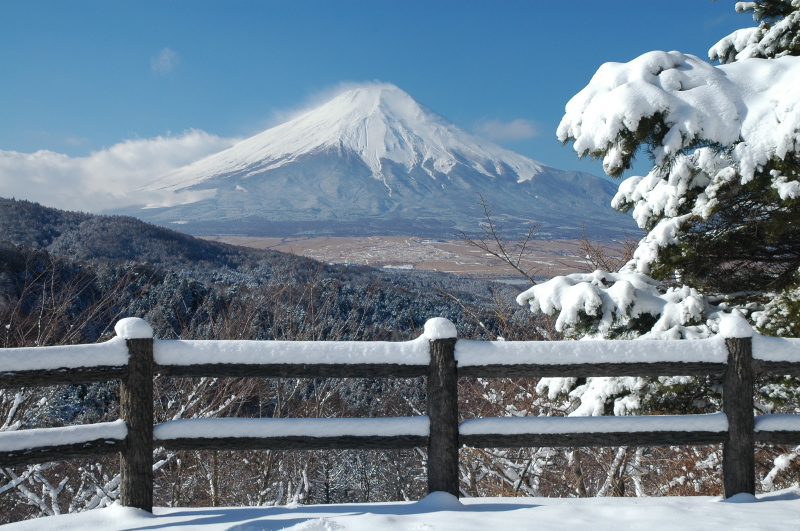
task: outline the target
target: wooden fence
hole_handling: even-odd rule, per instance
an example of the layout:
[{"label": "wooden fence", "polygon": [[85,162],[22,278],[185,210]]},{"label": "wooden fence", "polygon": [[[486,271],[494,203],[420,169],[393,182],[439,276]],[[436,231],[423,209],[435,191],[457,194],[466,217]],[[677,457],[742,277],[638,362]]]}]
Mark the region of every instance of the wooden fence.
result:
[{"label": "wooden fence", "polygon": [[[360,348],[391,352],[402,346],[406,357],[375,364],[373,356],[326,364],[313,355],[311,363],[292,353],[292,360],[273,356],[274,345],[293,342],[228,342],[263,354],[241,361],[199,356],[197,363],[184,354],[227,342],[176,342],[153,340],[152,333],[139,333],[150,326],[140,320],[123,319],[130,326],[117,329],[119,337],[105,344],[87,346],[96,349],[92,363],[78,358],[62,365],[52,360],[86,346],[0,349],[0,387],[60,385],[117,379],[121,381],[120,421],[76,427],[0,432],[0,467],[120,452],[121,462],[121,504],[152,511],[153,483],[152,463],[154,446],[177,450],[356,449],[391,449],[428,447],[428,490],[459,494],[458,460],[460,447],[549,447],[723,445],[723,479],[725,496],[755,492],[754,443],[800,444],[800,416],[764,415],[754,418],[754,380],[756,372],[800,376],[800,361],[772,356],[754,359],[751,337],[674,342],[639,341],[593,342],[588,351],[618,352],[620,348],[633,352],[592,363],[584,342],[481,342],[456,340],[454,326],[444,319],[429,320],[424,340],[402,343],[304,343],[307,351],[342,345],[351,351]],[[330,430],[334,419],[306,419],[298,432],[291,419],[239,419],[247,424],[242,432],[208,433],[220,419],[181,420],[158,425],[154,434],[153,374],[175,377],[343,377],[396,378],[427,377],[427,416],[398,419],[358,419],[356,431]],[[723,412],[709,415],[559,418],[526,417],[473,419],[458,423],[458,378],[463,377],[519,377],[678,376],[723,374]],[[560,349],[561,354],[577,352],[568,364],[538,355],[544,349]],[[178,362],[154,351],[169,352],[174,343],[184,349]],[[659,355],[662,345],[681,351]],[[120,356],[119,348],[127,349],[127,356]],[[46,356],[37,362],[37,353]]]}]

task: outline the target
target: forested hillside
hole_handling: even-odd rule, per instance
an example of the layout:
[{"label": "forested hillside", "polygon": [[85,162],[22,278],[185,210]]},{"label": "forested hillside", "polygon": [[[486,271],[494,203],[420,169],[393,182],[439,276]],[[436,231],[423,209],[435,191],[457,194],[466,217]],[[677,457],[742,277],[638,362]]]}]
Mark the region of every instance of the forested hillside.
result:
[{"label": "forested hillside", "polygon": [[[22,201],[0,199],[0,279],[0,348],[100,342],[113,336],[113,325],[122,317],[138,315],[152,324],[159,338],[210,339],[361,340],[406,340],[418,336],[426,319],[442,315],[458,323],[461,333],[474,338],[507,334],[511,319],[530,320],[529,314],[520,308],[509,314],[497,306],[510,306],[513,294],[507,286],[437,274],[382,271],[361,267],[332,266],[292,255],[207,242],[128,218],[65,212]],[[215,504],[219,502],[265,504],[300,500],[337,501],[416,497],[422,488],[422,456],[413,452],[338,452],[307,455],[301,452],[254,452],[225,456],[185,452],[158,455],[161,504]],[[341,416],[404,415],[425,410],[422,381],[344,380],[181,380],[157,378],[158,420],[209,415],[254,416]],[[106,505],[117,498],[116,458],[0,469],[0,502],[4,521]],[[117,383],[31,389],[0,389],[0,430],[66,425],[115,418],[117,407]],[[261,470],[251,482],[234,487],[229,481],[253,475],[253,466]],[[398,474],[392,478],[377,471],[388,462]],[[319,473],[327,476],[323,491],[319,486]],[[245,496],[237,502],[225,496]]]},{"label": "forested hillside", "polygon": [[[314,334],[319,339],[373,339],[411,337],[427,318],[443,315],[463,325],[467,334],[481,325],[466,316],[490,305],[495,297],[510,302],[514,290],[503,285],[434,273],[380,271],[365,267],[332,266],[290,254],[205,241],[123,216],[101,216],[61,211],[25,201],[0,199],[0,286],[4,308],[20,318],[49,312],[45,305],[59,299],[72,300],[62,309],[74,325],[77,314],[102,303],[104,310],[94,312],[80,341],[95,341],[111,328],[118,317],[139,316],[150,320],[162,338],[195,335],[223,318],[230,320],[239,307],[260,301],[270,289],[281,293],[273,296],[272,304],[310,304],[318,315],[324,311],[332,321],[358,323]],[[260,339],[287,338],[293,328],[275,324],[271,318],[251,316],[260,329],[247,332]],[[294,326],[310,326],[310,317],[299,317]],[[29,334],[15,331],[22,336],[14,343],[19,344],[30,342]],[[480,319],[491,328],[492,315]],[[259,315],[269,311],[266,305],[259,306]]]},{"label": "forested hillside", "polygon": [[[46,250],[79,261],[95,260],[148,262],[164,268],[195,269],[228,267],[233,268],[252,264],[260,260],[279,261],[289,259],[284,253],[256,250],[201,240],[181,233],[158,227],[127,216],[106,216],[64,211],[43,206],[29,201],[0,198],[0,239],[17,245]],[[299,266],[303,259],[296,258],[295,263]]]}]

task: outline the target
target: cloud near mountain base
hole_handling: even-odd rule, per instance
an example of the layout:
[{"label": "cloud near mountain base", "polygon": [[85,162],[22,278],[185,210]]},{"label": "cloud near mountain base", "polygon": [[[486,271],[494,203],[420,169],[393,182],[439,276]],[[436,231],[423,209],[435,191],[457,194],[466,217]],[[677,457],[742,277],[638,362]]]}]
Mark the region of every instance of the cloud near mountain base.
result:
[{"label": "cloud near mountain base", "polygon": [[[169,135],[148,139],[127,140],[82,157],[74,157],[46,150],[29,153],[0,150],[0,196],[31,200],[48,206],[69,210],[96,212],[137,204],[164,204],[166,199],[141,192],[140,188],[165,173],[227,148],[234,144],[238,139],[226,139],[198,130],[190,130],[178,135]],[[186,201],[199,199],[186,197]]]},{"label": "cloud near mountain base", "polygon": [[521,140],[531,138],[538,136],[539,132],[534,121],[523,119],[516,119],[508,122],[504,122],[497,120],[486,120],[478,122],[474,128],[476,133],[487,138],[498,141],[509,140]]}]

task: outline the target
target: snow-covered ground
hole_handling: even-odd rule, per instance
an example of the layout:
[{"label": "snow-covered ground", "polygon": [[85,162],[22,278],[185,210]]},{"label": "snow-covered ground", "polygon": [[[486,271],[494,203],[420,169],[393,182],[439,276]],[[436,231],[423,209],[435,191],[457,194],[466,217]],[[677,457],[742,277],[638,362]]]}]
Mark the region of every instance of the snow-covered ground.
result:
[{"label": "snow-covered ground", "polygon": [[738,530],[800,530],[800,487],[754,497],[742,494],[724,501],[713,497],[617,498],[564,499],[552,498],[472,498],[459,501],[446,493],[436,493],[418,502],[408,502],[301,506],[173,509],[157,508],[153,515],[134,509],[117,506],[81,513],[20,522],[4,526],[8,531],[37,530],[127,530],[180,529],[248,531],[286,530],[301,531],[432,531],[455,530],[462,531],[521,530],[536,529],[557,531],[578,529],[607,530]]}]

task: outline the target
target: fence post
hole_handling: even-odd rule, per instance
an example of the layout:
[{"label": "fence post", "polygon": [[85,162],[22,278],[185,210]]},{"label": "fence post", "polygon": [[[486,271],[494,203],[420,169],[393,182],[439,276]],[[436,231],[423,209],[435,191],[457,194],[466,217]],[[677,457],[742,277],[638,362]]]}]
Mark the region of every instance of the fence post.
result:
[{"label": "fence post", "polygon": [[425,336],[430,342],[430,361],[427,385],[427,407],[430,424],[428,451],[428,492],[443,491],[459,497],[459,475],[458,461],[459,457],[458,436],[458,397],[457,385],[458,377],[455,357],[456,329],[452,322],[442,318],[434,318],[425,323]]},{"label": "fence post", "polygon": [[724,336],[728,352],[727,365],[723,382],[723,409],[728,421],[728,435],[723,447],[723,477],[725,498],[741,493],[755,494],[754,419],[754,374],[752,360],[752,327],[739,315],[726,315],[720,325],[720,333]]},{"label": "fence post", "polygon": [[128,370],[120,386],[120,417],[126,421],[128,431],[125,450],[120,454],[120,501],[123,506],[133,507],[152,512],[153,502],[153,474],[152,470],[153,448],[153,374],[154,370],[153,351],[153,334],[151,326],[142,319],[128,318],[118,322],[115,328],[116,334],[126,340],[129,353]]}]

